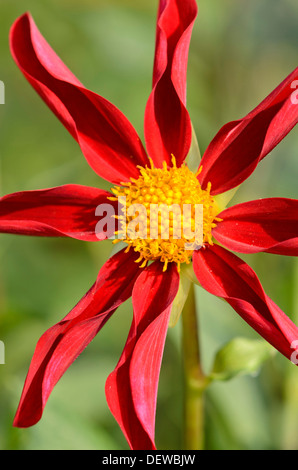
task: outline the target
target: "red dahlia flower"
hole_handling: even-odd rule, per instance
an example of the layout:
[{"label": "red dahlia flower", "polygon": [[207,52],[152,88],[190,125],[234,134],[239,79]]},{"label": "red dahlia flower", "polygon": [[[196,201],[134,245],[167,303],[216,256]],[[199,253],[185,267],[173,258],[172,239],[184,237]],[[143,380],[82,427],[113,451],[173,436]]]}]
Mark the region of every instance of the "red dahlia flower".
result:
[{"label": "red dahlia flower", "polygon": [[[14,422],[17,427],[31,426],[39,420],[51,391],[68,367],[95,336],[118,307],[131,296],[134,316],[125,347],[116,368],[107,379],[106,390],[107,402],[132,449],[154,449],[155,416],[158,381],[163,351],[171,310],[178,290],[180,265],[192,263],[198,281],[207,291],[226,300],[247,323],[286,357],[290,358],[293,351],[292,342],[298,338],[298,329],[265,293],[256,274],[247,264],[227,249],[244,253],[266,252],[294,256],[298,255],[298,200],[282,198],[263,199],[240,204],[224,209],[219,206],[217,195],[235,188],[248,178],[262,159],[282,140],[298,121],[298,107],[292,98],[292,82],[298,79],[298,68],[293,71],[261,104],[244,118],[227,124],[219,131],[206,150],[196,174],[192,173],[184,162],[189,152],[192,139],[192,125],[186,106],[186,72],[189,43],[197,9],[195,0],[159,0],[152,90],[146,107],[144,128],[147,153],[133,127],[118,109],[106,100],[85,88],[61,61],[39,32],[31,16],[26,13],[13,24],[10,36],[11,52],[18,66],[30,83],[75,139],[93,170],[114,185],[113,194],[96,188],[70,185],[35,191],[19,192],[2,197],[0,201],[0,232],[28,235],[71,237],[87,241],[109,238],[114,232],[96,230],[98,219],[94,211],[99,204],[111,204],[117,212],[119,196],[127,196],[127,208],[134,202],[144,204],[149,218],[151,202],[170,204],[203,204],[203,247],[192,251],[185,249],[185,239],[176,240],[170,235],[168,239],[133,238],[126,234],[126,247],[110,258],[101,269],[94,285],[68,315],[44,333],[37,344]],[[120,233],[129,221],[119,214]],[[154,223],[161,228],[162,220],[157,217]]]}]

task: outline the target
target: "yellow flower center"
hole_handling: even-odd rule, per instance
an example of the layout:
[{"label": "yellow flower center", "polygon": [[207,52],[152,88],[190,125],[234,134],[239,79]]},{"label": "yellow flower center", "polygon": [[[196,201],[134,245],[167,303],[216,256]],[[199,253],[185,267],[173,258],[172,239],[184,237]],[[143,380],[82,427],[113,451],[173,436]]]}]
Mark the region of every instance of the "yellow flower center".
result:
[{"label": "yellow flower center", "polygon": [[127,251],[132,247],[135,251],[141,253],[138,262],[142,262],[141,267],[145,266],[148,261],[159,259],[164,265],[165,271],[169,262],[176,262],[179,271],[181,263],[190,263],[194,249],[198,249],[206,243],[212,244],[212,228],[216,226],[216,221],[221,220],[215,217],[218,211],[215,201],[210,194],[211,184],[209,183],[206,190],[202,189],[197,178],[198,173],[194,175],[185,164],[177,168],[174,156],[172,162],[173,166],[168,168],[165,161],[162,168],[155,168],[151,160],[151,168],[145,167],[139,167],[140,175],[138,179],[134,179],[112,189],[116,197],[110,199],[117,200],[120,204],[121,212],[118,216],[119,222],[118,238],[114,242],[123,241],[128,244]]}]

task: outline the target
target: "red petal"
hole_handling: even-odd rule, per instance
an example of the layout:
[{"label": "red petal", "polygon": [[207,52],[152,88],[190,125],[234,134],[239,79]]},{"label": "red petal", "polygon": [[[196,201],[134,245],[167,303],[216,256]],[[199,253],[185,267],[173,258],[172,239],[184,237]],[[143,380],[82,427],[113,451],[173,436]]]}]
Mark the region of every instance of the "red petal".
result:
[{"label": "red petal", "polygon": [[226,300],[242,318],[264,338],[283,354],[288,358],[291,358],[298,335],[298,329],[294,324],[276,304],[266,295],[258,278],[253,270],[243,261],[233,254],[218,245],[213,245],[195,252],[194,257],[194,267],[195,273],[202,287],[212,294]]},{"label": "red petal", "polygon": [[223,211],[217,216],[224,220],[213,229],[213,237],[230,250],[246,253],[266,252],[292,256],[298,256],[298,200],[282,198],[271,198],[257,200],[236,205]]},{"label": "red petal", "polygon": [[119,305],[130,297],[135,280],[141,271],[137,263],[135,253],[127,254],[122,250],[107,261],[100,271],[96,282],[89,291],[66,317],[43,334],[37,344],[25,383],[20,402],[14,421],[14,426],[21,427],[27,427],[35,424],[41,418],[43,410],[50,394],[56,384],[71,364],[90,342],[103,326]]},{"label": "red petal", "polygon": [[135,284],[132,297],[134,312],[134,317],[127,341],[121,357],[116,368],[108,378],[106,385],[106,395],[109,406],[120,426],[131,448],[147,450],[155,449],[154,439],[155,417],[157,391],[160,368],[171,308],[172,303],[177,293],[179,282],[179,277],[175,264],[170,265],[165,273],[162,270],[161,262],[155,262],[142,272]]},{"label": "red petal", "polygon": [[[77,185],[67,185],[43,190],[17,192],[0,198],[0,232],[26,235],[43,236],[65,236],[88,241],[97,241],[101,239],[109,238],[114,233],[114,220],[112,215],[117,213],[117,207],[115,203],[108,200],[107,197],[112,196],[109,192],[94,188]],[[111,212],[110,224],[102,228],[107,232],[98,231],[98,224],[102,217],[96,216],[96,208],[103,204],[108,205]],[[106,220],[106,213],[99,214]]]},{"label": "red petal", "polygon": [[74,76],[50,47],[38,30],[30,14],[25,14],[16,21],[12,27],[10,35],[10,42],[12,55],[18,66],[32,86],[78,142],[88,162],[94,171],[107,180],[117,184],[123,181],[128,181],[130,177],[138,177],[139,172],[135,165],[146,165],[148,161],[144,148],[135,130],[123,114],[109,102],[100,96],[86,89]]},{"label": "red petal", "polygon": [[263,102],[244,118],[227,124],[219,131],[208,147],[200,163],[202,170],[199,179],[202,186],[206,187],[208,182],[212,182],[212,194],[220,194],[237,186],[250,176],[258,164],[289,132],[298,122],[297,92],[293,87],[298,77],[298,67],[263,101]]},{"label": "red petal", "polygon": [[190,148],[192,131],[190,117],[185,107],[186,101],[186,75],[189,45],[194,21],[197,14],[197,6],[195,0],[161,0],[159,6],[156,35],[156,45],[153,76],[153,89],[146,106],[144,130],[148,153],[157,167],[161,167],[164,160],[171,166],[171,154],[175,156],[179,166],[182,164]]}]

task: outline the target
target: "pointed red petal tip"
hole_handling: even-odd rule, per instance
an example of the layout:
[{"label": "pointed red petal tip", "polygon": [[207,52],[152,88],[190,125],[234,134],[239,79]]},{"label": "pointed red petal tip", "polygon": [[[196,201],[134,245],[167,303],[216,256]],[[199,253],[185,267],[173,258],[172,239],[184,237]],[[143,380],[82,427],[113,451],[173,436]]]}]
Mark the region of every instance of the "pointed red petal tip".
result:
[{"label": "pointed red petal tip", "polygon": [[125,347],[116,368],[108,378],[106,384],[106,396],[109,407],[122,430],[131,448],[137,450],[155,450],[154,437],[157,390],[161,363],[172,303],[177,293],[179,284],[179,276],[174,262],[169,266],[166,272],[162,272],[163,264],[157,261],[144,270],[137,280],[133,290],[132,298],[134,311],[134,315],[132,324]]},{"label": "pointed red petal tip", "polygon": [[136,261],[136,253],[126,253],[122,250],[108,260],[101,269],[94,285],[65,318],[45,332],[38,342],[32,359],[17,412],[13,424],[17,427],[28,427],[37,423],[40,419],[50,394],[55,386],[67,369],[92,340],[119,306],[130,297],[135,281],[141,271]]},{"label": "pointed red petal tip", "polygon": [[16,63],[26,78],[36,91],[80,145],[81,149],[89,164],[98,175],[111,182],[117,184],[139,175],[138,165],[144,166],[149,163],[146,153],[140,139],[135,130],[124,115],[113,105],[102,97],[86,89],[66,66],[49,45],[39,31],[30,14],[26,13],[16,20],[10,31],[10,46],[12,55]]},{"label": "pointed red petal tip", "polygon": [[291,359],[293,352],[293,343],[297,344],[298,332],[298,328],[272,300],[268,296],[265,292],[255,272],[242,260],[232,253],[223,248],[218,245],[214,245],[194,253],[194,270],[199,282],[207,291],[216,296],[225,299],[240,316],[266,340],[286,357]]},{"label": "pointed red petal tip", "polygon": [[171,155],[175,156],[178,166],[182,164],[190,148],[192,132],[190,117],[185,107],[186,103],[186,77],[189,46],[194,22],[197,14],[197,5],[195,0],[182,1],[172,0],[162,0],[159,5],[156,34],[156,44],[153,77],[153,89],[146,106],[144,128],[147,150],[156,167],[161,167],[164,160],[171,166]]},{"label": "pointed red petal tip", "polygon": [[[68,237],[88,241],[96,241],[108,238],[114,233],[115,224],[113,215],[117,213],[117,204],[107,199],[113,194],[99,189],[78,185],[66,185],[42,190],[17,192],[0,198],[0,233],[7,233],[51,237]],[[110,224],[108,224],[108,216],[104,218],[108,225],[100,223],[104,214],[100,213],[96,216],[98,207],[109,207]]]},{"label": "pointed red petal tip", "polygon": [[244,118],[227,124],[222,128],[210,143],[201,161],[202,170],[198,178],[203,187],[207,186],[208,182],[211,182],[213,195],[222,193],[236,187],[251,175],[260,161],[273,150],[278,143],[285,137],[298,122],[298,108],[294,93],[293,84],[298,80],[298,67],[265,99],[265,100]]}]

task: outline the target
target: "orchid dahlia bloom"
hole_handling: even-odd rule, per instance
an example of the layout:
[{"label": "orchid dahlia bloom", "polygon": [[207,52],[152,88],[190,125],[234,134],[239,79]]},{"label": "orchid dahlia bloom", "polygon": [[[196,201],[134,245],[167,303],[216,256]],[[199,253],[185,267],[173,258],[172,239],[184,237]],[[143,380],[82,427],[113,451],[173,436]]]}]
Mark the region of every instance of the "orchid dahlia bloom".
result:
[{"label": "orchid dahlia bloom", "polygon": [[[174,239],[170,234],[168,239],[135,238],[125,235],[123,248],[110,258],[100,270],[95,283],[70,313],[43,334],[37,344],[13,425],[20,427],[32,426],[40,419],[49,395],[62,375],[124,301],[132,297],[133,319],[125,347],[115,370],[109,375],[106,385],[107,402],[132,449],[154,449],[155,416],[159,373],[170,316],[177,294],[183,266],[192,266],[198,283],[209,292],[226,300],[245,321],[287,358],[293,353],[292,342],[298,338],[298,329],[264,291],[256,274],[247,264],[229,250],[244,253],[265,252],[293,256],[298,256],[298,200],[279,198],[257,200],[225,208],[219,195],[236,188],[248,178],[257,166],[298,122],[298,107],[291,98],[293,93],[292,82],[298,79],[298,68],[293,72],[255,109],[242,119],[228,123],[217,134],[208,147],[196,172],[192,173],[185,162],[193,139],[191,120],[186,109],[186,73],[189,44],[197,9],[195,0],[159,0],[152,90],[145,111],[144,128],[146,151],[135,130],[122,113],[108,101],[85,88],[63,63],[41,35],[30,15],[26,14],[16,20],[11,30],[10,42],[13,58],[25,77],[78,143],[91,168],[101,177],[110,182],[112,192],[76,185],[67,185],[43,190],[19,192],[2,197],[0,201],[0,229],[2,233],[57,237],[70,237],[86,241],[96,241],[114,236],[108,230],[98,233],[96,207],[102,204],[111,204],[117,212],[119,198],[125,195],[127,209],[135,202],[146,207],[146,217],[150,219],[150,204],[201,204],[203,208],[203,246],[192,250],[186,250],[186,238]],[[120,232],[131,220],[119,214]],[[162,218],[155,217],[155,226],[161,228]]]}]

